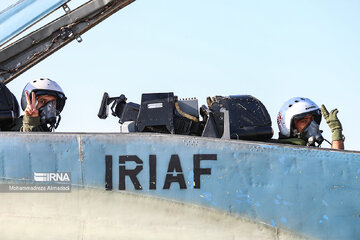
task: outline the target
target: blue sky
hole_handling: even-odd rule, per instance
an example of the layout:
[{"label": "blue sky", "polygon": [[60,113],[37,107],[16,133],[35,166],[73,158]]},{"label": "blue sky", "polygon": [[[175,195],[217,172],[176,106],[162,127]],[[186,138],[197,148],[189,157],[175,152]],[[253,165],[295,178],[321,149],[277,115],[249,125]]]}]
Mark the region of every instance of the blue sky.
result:
[{"label": "blue sky", "polygon": [[[62,117],[58,132],[119,132],[118,120],[111,116],[105,120],[98,119],[97,114],[102,96],[105,91],[112,96],[126,95],[129,101],[140,103],[141,93],[171,91],[181,98],[197,97],[200,104],[205,104],[206,96],[244,94],[251,94],[263,102],[272,118],[273,129],[277,138],[276,115],[282,104],[291,97],[301,96],[310,98],[319,105],[325,104],[328,109],[338,108],[346,139],[345,149],[360,150],[359,108],[360,50],[360,2],[356,0],[297,1],[281,0],[267,1],[263,0],[253,1],[232,0],[216,1],[212,0],[180,1],[158,0],[137,0],[82,36],[83,43],[73,42],[7,85],[19,99],[24,85],[33,78],[48,77],[58,82],[63,88],[68,98]],[[330,130],[324,120],[321,125],[326,139],[331,140]],[[330,146],[324,142],[324,147]]]}]

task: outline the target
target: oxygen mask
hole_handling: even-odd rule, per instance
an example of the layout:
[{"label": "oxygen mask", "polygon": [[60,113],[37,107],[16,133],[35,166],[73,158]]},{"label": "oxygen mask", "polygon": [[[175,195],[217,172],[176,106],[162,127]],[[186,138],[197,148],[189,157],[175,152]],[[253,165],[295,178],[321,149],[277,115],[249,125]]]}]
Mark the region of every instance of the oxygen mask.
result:
[{"label": "oxygen mask", "polygon": [[319,129],[319,124],[312,120],[304,129],[301,133],[300,136],[302,139],[306,141],[308,146],[315,146],[315,143],[317,143],[319,147],[324,140],[324,139],[321,133],[323,132]]},{"label": "oxygen mask", "polygon": [[54,101],[50,101],[40,108],[39,109],[39,113],[41,124],[48,124],[52,127],[55,127],[56,128],[58,124],[56,126],[58,112],[55,106],[54,105]]}]

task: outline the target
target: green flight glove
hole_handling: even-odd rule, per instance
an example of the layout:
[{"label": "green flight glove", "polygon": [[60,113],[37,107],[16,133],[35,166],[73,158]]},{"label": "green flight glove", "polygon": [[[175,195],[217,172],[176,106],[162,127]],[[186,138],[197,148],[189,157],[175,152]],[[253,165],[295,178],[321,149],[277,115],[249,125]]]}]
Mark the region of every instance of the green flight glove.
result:
[{"label": "green flight glove", "polygon": [[338,111],[337,109],[333,109],[330,113],[328,111],[324,105],[321,105],[321,110],[322,114],[326,121],[329,126],[332,133],[332,141],[336,141],[343,140],[342,129],[343,131],[342,126],[337,116]]}]

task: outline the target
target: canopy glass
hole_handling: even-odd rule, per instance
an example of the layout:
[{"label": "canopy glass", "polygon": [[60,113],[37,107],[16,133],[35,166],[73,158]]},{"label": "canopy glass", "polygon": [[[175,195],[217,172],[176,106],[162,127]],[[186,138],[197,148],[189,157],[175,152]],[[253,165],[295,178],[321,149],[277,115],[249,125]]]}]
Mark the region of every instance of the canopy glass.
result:
[{"label": "canopy glass", "polygon": [[58,8],[70,0],[19,0],[15,2],[14,0],[0,0],[0,46],[4,43],[17,35],[30,26],[38,21],[42,18]]}]

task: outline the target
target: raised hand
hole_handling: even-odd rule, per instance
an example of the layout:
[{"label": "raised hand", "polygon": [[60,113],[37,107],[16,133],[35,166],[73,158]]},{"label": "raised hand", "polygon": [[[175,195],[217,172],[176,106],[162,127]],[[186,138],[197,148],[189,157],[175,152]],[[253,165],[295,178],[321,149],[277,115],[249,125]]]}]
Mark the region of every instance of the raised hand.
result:
[{"label": "raised hand", "polygon": [[329,113],[325,106],[323,105],[322,104],[321,109],[322,114],[326,121],[329,126],[332,133],[332,140],[335,141],[343,140],[342,131],[342,126],[337,116],[338,112],[337,108],[333,110]]},{"label": "raised hand", "polygon": [[31,100],[28,92],[25,92],[26,96],[27,104],[27,106],[24,112],[26,116],[37,117],[39,116],[38,110],[36,108],[36,99],[34,91],[33,93],[32,91]]}]

